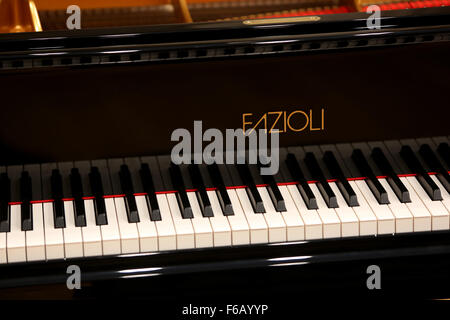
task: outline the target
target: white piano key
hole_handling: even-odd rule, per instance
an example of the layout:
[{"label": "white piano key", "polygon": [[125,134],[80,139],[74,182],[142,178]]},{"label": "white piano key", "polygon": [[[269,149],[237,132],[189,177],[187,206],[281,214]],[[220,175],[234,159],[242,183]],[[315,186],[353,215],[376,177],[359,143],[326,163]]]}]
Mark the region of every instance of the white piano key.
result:
[{"label": "white piano key", "polygon": [[[351,187],[354,191],[357,197],[358,203],[360,205],[351,207],[352,210],[356,215],[359,221],[359,236],[377,235],[377,219],[369,205],[367,203],[357,186],[355,181],[351,180],[352,181],[348,181]],[[341,156],[340,152],[335,145],[326,145],[321,147],[322,152],[329,151],[333,152],[334,155],[341,168],[346,176],[350,177],[351,170],[347,167],[349,163],[344,161]]]},{"label": "white piano key", "polygon": [[283,218],[285,222],[287,230],[287,241],[297,241],[305,239],[305,226],[300,214],[297,209],[290,193],[286,185],[282,186],[279,186],[280,193],[281,193],[285,203],[286,211],[282,213]]},{"label": "white piano key", "polygon": [[443,198],[442,203],[446,208],[449,213],[450,211],[450,195],[446,190],[445,188],[439,180],[435,175],[431,175],[430,177],[432,178],[437,185],[441,191],[442,196]]},{"label": "white piano key", "polygon": [[298,212],[299,212],[304,223],[305,231],[305,240],[315,239],[319,239],[323,238],[323,227],[322,222],[316,210],[309,210],[306,205],[301,196],[298,190],[297,185],[288,185],[287,187],[297,208]]},{"label": "white piano key", "polygon": [[426,208],[413,188],[406,177],[400,177],[400,179],[408,190],[410,195],[411,202],[405,204],[413,216],[414,222],[414,232],[427,231],[431,231],[432,226],[432,222],[431,215],[427,208]]},{"label": "white piano key", "polygon": [[160,251],[169,250],[175,250],[177,247],[177,242],[176,233],[172,217],[168,203],[167,198],[165,194],[157,194],[156,196],[159,209],[160,207],[161,221],[155,221],[155,225],[157,230],[158,238],[158,248]]},{"label": "white piano key", "polygon": [[120,233],[117,220],[117,217],[114,200],[113,198],[104,198],[107,220],[107,224],[99,226],[101,231],[102,243],[103,255],[115,255],[121,253],[121,240]]},{"label": "white piano key", "polygon": [[64,212],[66,224],[66,227],[61,230],[63,230],[64,240],[65,254],[66,258],[84,257],[83,246],[83,242],[82,231],[81,227],[77,227],[75,224],[74,210],[74,206],[73,201],[64,201]]},{"label": "white piano key", "polygon": [[7,254],[9,263],[18,262],[26,262],[26,247],[25,232],[21,230],[21,204],[16,205],[10,205],[10,232],[7,233]]},{"label": "white piano key", "polygon": [[356,183],[360,191],[371,208],[377,219],[377,229],[378,234],[391,234],[395,233],[395,218],[390,209],[387,205],[383,205],[379,204],[372,192],[364,180],[357,180]]},{"label": "white piano key", "polygon": [[96,225],[94,206],[93,200],[84,200],[86,220],[86,227],[81,227],[83,239],[83,244],[84,254],[86,257],[91,256],[103,256],[102,247],[102,243],[101,232],[100,227]]},{"label": "white piano key", "polygon": [[1,232],[0,235],[0,264],[5,263],[7,263],[7,255],[6,236],[6,232]]},{"label": "white piano key", "polygon": [[122,254],[129,253],[137,253],[140,251],[139,244],[139,236],[137,227],[137,223],[129,223],[126,208],[125,201],[125,197],[115,197],[114,200],[115,205],[118,224],[121,240],[121,248]]},{"label": "white piano key", "polygon": [[330,182],[329,184],[331,188],[335,194],[337,199],[338,207],[334,209],[339,218],[341,222],[341,233],[342,237],[359,236],[359,222],[358,218],[352,208],[348,206],[348,205],[335,182]]},{"label": "white piano key", "polygon": [[158,237],[156,228],[155,223],[150,218],[149,210],[148,209],[146,196],[136,196],[136,202],[140,221],[137,225],[139,234],[140,248],[141,252],[153,252],[158,251]]},{"label": "white piano key", "polygon": [[376,235],[378,227],[377,224],[377,219],[375,215],[369,205],[360,191],[355,181],[349,181],[349,183],[352,188],[357,196],[359,206],[352,207],[352,209],[358,217],[359,221],[359,232],[360,236],[369,235]]},{"label": "white piano key", "polygon": [[227,246],[232,246],[232,239],[231,228],[228,221],[228,217],[224,216],[217,196],[216,191],[206,191],[209,198],[214,216],[209,218],[213,232],[213,237],[214,247]]},{"label": "white piano key", "polygon": [[310,187],[315,196],[317,203],[318,207],[317,212],[319,216],[322,221],[323,229],[323,238],[337,238],[341,237],[341,223],[334,209],[328,208],[316,184],[312,183]]},{"label": "white piano key", "polygon": [[263,215],[265,219],[269,232],[268,237],[269,235],[269,243],[278,242],[283,242],[287,240],[287,236],[286,225],[284,221],[281,213],[276,211],[273,204],[266,187],[258,187],[257,189],[261,197],[266,211]]},{"label": "white piano key", "polygon": [[408,180],[420,199],[431,214],[432,224],[432,230],[445,230],[449,229],[449,224],[450,222],[449,217],[449,213],[442,203],[439,201],[432,201],[431,199],[423,188],[418,181],[416,177],[407,177]]},{"label": "white piano key", "polygon": [[232,241],[233,245],[237,245],[250,244],[250,228],[246,217],[242,208],[237,194],[235,189],[228,189],[227,192],[229,196],[232,206],[234,214],[227,216],[232,232]]},{"label": "white piano key", "polygon": [[44,217],[44,226],[46,249],[46,256],[47,260],[58,259],[64,259],[65,255],[64,246],[64,239],[63,232],[62,228],[54,228],[53,202],[47,202],[43,203]]},{"label": "white piano key", "polygon": [[263,243],[268,243],[268,228],[264,218],[262,214],[258,214],[254,212],[249,199],[245,188],[235,189],[237,195],[239,199],[244,213],[247,219],[250,231],[250,244]]},{"label": "white piano key", "polygon": [[386,179],[382,178],[378,179],[380,183],[385,189],[388,195],[390,203],[388,205],[395,217],[395,232],[398,233],[413,232],[414,226],[413,216],[405,203],[401,203],[389,184]]},{"label": "white piano key", "polygon": [[176,233],[177,239],[177,249],[195,248],[195,237],[194,230],[192,224],[191,219],[184,219],[181,214],[181,213],[175,193],[170,193],[166,195],[168,202],[174,225]]},{"label": "white piano key", "polygon": [[32,213],[33,229],[25,232],[26,241],[27,261],[38,261],[46,259],[45,252],[45,239],[43,217],[43,209],[41,203],[31,203],[32,209]]},{"label": "white piano key", "polygon": [[187,192],[187,196],[192,208],[193,213],[193,217],[191,220],[195,235],[195,247],[198,248],[209,247],[213,247],[213,234],[211,226],[209,219],[202,216],[201,211],[195,192]]},{"label": "white piano key", "polygon": [[[399,178],[409,192],[411,202],[405,203],[409,210],[413,216],[414,224],[414,232],[431,231],[431,215],[418,196],[409,182],[409,178],[404,176]],[[373,147],[378,147],[382,149],[386,157],[396,172],[400,173],[409,172],[405,167],[405,164],[399,154],[401,146],[399,142],[394,140],[390,141],[368,143]]]}]

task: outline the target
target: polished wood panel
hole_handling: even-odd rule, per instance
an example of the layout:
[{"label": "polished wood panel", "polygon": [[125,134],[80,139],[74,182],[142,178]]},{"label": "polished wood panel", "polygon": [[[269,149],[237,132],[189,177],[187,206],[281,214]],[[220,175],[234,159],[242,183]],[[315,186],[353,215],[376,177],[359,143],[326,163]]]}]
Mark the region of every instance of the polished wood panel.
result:
[{"label": "polished wood panel", "polygon": [[37,31],[42,31],[40,22],[37,10],[34,1],[28,0],[2,0],[0,3],[0,33],[28,32]]}]

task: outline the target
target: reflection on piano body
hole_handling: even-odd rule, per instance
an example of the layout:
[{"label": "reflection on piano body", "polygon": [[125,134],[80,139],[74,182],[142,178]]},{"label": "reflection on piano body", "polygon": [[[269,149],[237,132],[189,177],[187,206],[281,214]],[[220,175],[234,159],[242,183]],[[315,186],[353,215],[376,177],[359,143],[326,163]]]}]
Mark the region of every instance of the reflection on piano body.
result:
[{"label": "reflection on piano body", "polygon": [[[448,120],[450,12],[445,1],[410,1],[406,2],[261,0],[257,1],[78,1],[82,14],[82,30],[65,31],[67,1],[1,1],[0,6],[0,86],[2,93],[0,140],[0,273],[9,275],[0,279],[4,294],[12,295],[21,287],[55,286],[65,291],[66,267],[76,263],[83,271],[83,283],[89,283],[93,289],[74,296],[115,294],[118,288],[140,297],[145,290],[130,279],[152,282],[159,288],[145,291],[147,296],[169,297],[172,293],[160,286],[187,278],[184,289],[226,296],[239,283],[246,284],[241,293],[268,296],[259,280],[275,281],[274,292],[294,292],[301,294],[337,289],[344,282],[358,293],[362,292],[359,275],[369,264],[383,264],[391,289],[437,298],[448,297],[446,273],[450,264],[450,158]],[[190,128],[196,119],[213,129],[241,128],[246,114],[265,115],[280,112],[291,114],[308,110],[322,115],[321,130],[287,130],[280,135],[280,169],[275,176],[261,176],[257,164],[174,164],[170,162],[171,134],[177,128]],[[367,29],[365,9],[375,3],[382,9],[381,30]],[[329,279],[330,272],[339,272],[343,279]],[[401,273],[406,265],[413,270],[407,276]],[[217,281],[221,289],[211,287]]]}]

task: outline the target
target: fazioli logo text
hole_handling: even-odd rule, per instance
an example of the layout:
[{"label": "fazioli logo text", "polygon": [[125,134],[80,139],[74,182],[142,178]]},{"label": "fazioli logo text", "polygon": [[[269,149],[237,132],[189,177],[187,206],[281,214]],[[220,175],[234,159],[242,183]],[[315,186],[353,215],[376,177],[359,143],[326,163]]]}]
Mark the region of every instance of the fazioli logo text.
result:
[{"label": "fazioli logo text", "polygon": [[254,113],[246,113],[242,114],[242,130],[245,132],[252,132],[259,129],[265,130],[270,134],[274,132],[283,133],[292,132],[315,131],[321,131],[325,130],[325,111],[323,108],[319,110],[308,109],[306,110],[284,111],[272,111],[260,114]]}]

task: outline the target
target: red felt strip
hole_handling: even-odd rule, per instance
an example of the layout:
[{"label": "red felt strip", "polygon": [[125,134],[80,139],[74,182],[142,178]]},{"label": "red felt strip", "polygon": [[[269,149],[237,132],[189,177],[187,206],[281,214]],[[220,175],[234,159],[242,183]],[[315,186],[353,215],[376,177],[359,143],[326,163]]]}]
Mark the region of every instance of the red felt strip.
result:
[{"label": "red felt strip", "polygon": [[170,194],[178,192],[174,190],[169,190],[171,191],[160,191],[154,193],[156,194]]},{"label": "red felt strip", "polygon": [[234,189],[239,189],[246,188],[246,186],[227,186],[226,189],[231,189],[229,190]]},{"label": "red felt strip", "polygon": [[259,184],[257,185],[255,186],[257,187],[268,187],[268,184]]},{"label": "red felt strip", "polygon": [[368,179],[365,177],[356,177],[354,178],[347,178],[348,181],[355,181]]},{"label": "red felt strip", "polygon": [[54,202],[54,200],[52,199],[48,199],[46,200],[40,200],[30,201],[31,204],[40,203],[45,203]]}]

